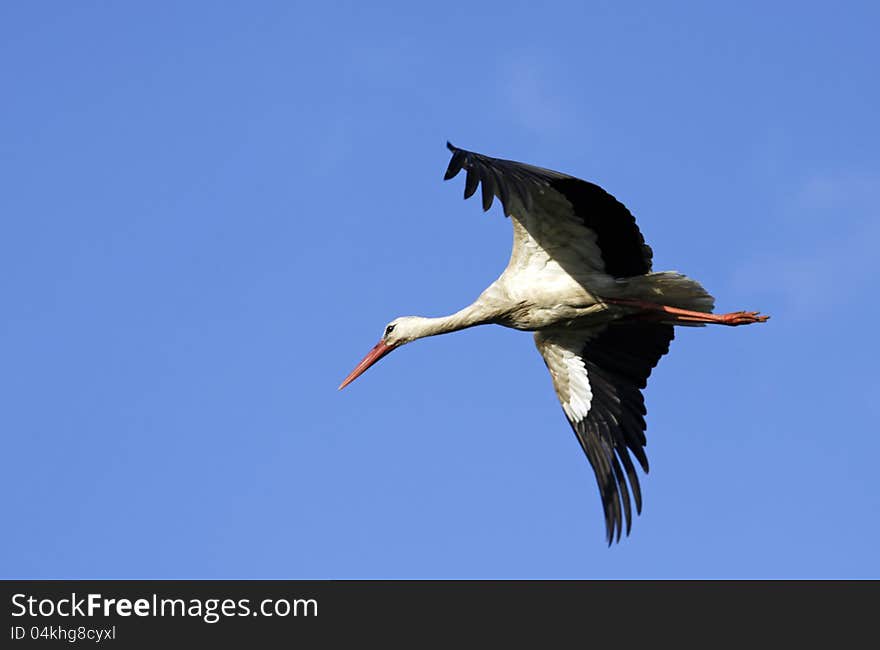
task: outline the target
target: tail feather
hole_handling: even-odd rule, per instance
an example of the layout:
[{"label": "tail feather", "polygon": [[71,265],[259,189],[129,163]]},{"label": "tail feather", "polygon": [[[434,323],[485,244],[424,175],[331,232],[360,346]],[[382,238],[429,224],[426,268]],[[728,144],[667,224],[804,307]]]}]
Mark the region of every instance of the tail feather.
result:
[{"label": "tail feather", "polygon": [[714,298],[696,281],[680,273],[671,271],[664,271],[630,278],[626,296],[634,299],[647,300],[672,307],[707,313],[711,313],[714,308]]}]

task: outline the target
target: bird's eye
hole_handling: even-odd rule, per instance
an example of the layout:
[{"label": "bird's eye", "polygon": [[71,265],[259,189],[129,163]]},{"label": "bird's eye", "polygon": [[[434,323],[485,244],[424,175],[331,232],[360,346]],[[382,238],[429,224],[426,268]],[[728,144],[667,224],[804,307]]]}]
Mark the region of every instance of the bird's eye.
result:
[{"label": "bird's eye", "polygon": [[386,336],[393,332],[395,325],[393,324],[386,326],[385,334]]}]

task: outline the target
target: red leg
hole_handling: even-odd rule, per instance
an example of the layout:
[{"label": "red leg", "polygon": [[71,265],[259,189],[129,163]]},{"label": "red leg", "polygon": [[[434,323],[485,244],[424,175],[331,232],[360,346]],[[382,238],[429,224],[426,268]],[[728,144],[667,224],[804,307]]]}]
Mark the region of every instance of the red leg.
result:
[{"label": "red leg", "polygon": [[681,309],[644,301],[624,299],[603,298],[606,303],[639,308],[652,318],[661,318],[666,321],[665,315],[672,316],[668,320],[679,323],[695,323],[718,324],[733,326],[755,323],[768,321],[769,316],[754,312],[741,311],[722,314],[714,314]]}]

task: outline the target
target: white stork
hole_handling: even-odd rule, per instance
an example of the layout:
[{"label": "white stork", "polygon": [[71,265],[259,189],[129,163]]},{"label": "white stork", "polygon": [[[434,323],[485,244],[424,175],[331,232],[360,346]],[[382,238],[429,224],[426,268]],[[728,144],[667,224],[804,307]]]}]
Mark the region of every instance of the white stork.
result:
[{"label": "white stork", "polygon": [[645,407],[641,391],[658,360],[668,351],[674,325],[701,326],[705,324],[744,325],[768,320],[757,312],[712,313],[714,299],[695,281],[676,272],[652,272],[652,254],[628,209],[596,184],[550,170],[464,151],[446,143],[452,154],[445,181],[466,170],[464,197],[471,197],[482,184],[482,208],[487,211],[497,196],[513,227],[513,248],[507,268],[472,304],[449,316],[437,318],[410,316],[397,318],[386,326],[381,339],[340,385],[341,390],[393,349],[421,338],[491,323],[531,332],[550,373],[557,396],[596,477],[604,510],[607,541],[619,540],[625,523],[628,536],[632,519],[630,492],[638,514],[642,506],[641,490],[631,453],[647,474]]}]

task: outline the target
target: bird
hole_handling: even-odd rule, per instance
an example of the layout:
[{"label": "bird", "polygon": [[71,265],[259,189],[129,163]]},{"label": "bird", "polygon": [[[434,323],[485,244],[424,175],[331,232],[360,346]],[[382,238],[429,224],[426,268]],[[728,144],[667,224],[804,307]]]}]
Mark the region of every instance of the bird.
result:
[{"label": "bird", "polygon": [[676,326],[697,327],[712,324],[736,326],[765,322],[770,317],[754,310],[714,314],[714,299],[698,282],[676,271],[652,271],[652,252],[629,210],[600,186],[560,172],[467,151],[446,142],[452,155],[443,180],[449,180],[465,169],[464,199],[472,197],[480,186],[482,207],[487,212],[497,197],[514,230],[510,260],[500,276],[484,290],[474,302],[457,312],[439,319],[405,315],[389,322],[379,341],[338,387],[342,390],[388,353],[416,340],[489,323],[533,333],[534,342],[545,363],[563,411],[595,475],[604,514],[605,536],[609,546],[632,528],[633,508],[641,515],[643,499],[634,459],[647,475],[645,404],[642,390],[659,359],[668,352]]}]

